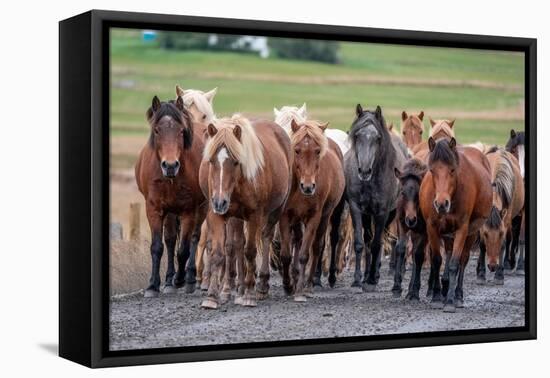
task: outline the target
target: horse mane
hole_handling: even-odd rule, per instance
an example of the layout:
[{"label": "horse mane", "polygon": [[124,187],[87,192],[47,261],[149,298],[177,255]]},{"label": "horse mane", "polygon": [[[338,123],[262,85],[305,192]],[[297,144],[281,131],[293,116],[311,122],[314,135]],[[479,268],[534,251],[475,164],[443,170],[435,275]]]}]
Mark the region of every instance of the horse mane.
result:
[{"label": "horse mane", "polygon": [[290,136],[291,130],[291,123],[294,119],[298,124],[303,124],[306,120],[307,117],[303,117],[300,113],[300,108],[292,106],[283,106],[279,111],[275,119],[275,123],[279,124]]},{"label": "horse mane", "polygon": [[459,156],[457,151],[449,146],[449,142],[445,139],[441,139],[436,142],[433,151],[430,152],[428,164],[431,165],[436,162],[441,162],[447,165],[456,167],[459,163]]},{"label": "horse mane", "polygon": [[523,131],[518,131],[517,133],[516,131],[516,135],[514,138],[510,138],[507,143],[505,148],[507,149],[505,150],[510,150],[515,147],[519,145],[525,145],[525,132]]},{"label": "horse mane", "polygon": [[176,107],[174,99],[167,102],[161,102],[161,107],[155,112],[150,106],[146,112],[146,117],[151,126],[151,128],[148,143],[151,148],[154,148],[155,142],[153,126],[159,122],[163,118],[167,116],[171,118],[176,122],[184,127],[183,142],[184,149],[191,147],[193,139],[193,132],[191,127],[192,123],[191,117],[187,110],[182,111]]},{"label": "horse mane", "polygon": [[502,224],[502,219],[500,213],[497,208],[493,205],[490,212],[489,216],[486,221],[486,224],[489,228],[496,229],[500,228],[501,222]]},{"label": "horse mane", "polygon": [[325,155],[328,149],[328,139],[325,134],[323,130],[320,126],[322,125],[320,122],[311,120],[299,123],[300,127],[295,133],[291,131],[290,136],[292,148],[307,136],[311,137],[321,148],[320,155],[322,157]]},{"label": "horse mane", "polygon": [[183,91],[182,99],[186,108],[190,108],[194,104],[201,113],[206,114],[207,118],[206,122],[210,122],[216,118],[212,105],[206,97],[204,92],[199,90],[192,89],[188,89]]},{"label": "horse mane", "polygon": [[509,155],[503,149],[498,149],[495,153],[499,154],[499,160],[493,172],[492,182],[494,189],[503,201],[503,207],[508,208],[511,204],[515,187],[515,180],[512,162]]},{"label": "horse mane", "polygon": [[361,118],[365,117],[374,119],[376,121],[371,123],[378,131],[382,138],[386,139],[390,139],[390,130],[387,128],[385,119],[382,115],[381,121],[377,123],[376,112],[367,110],[363,111],[362,115],[356,118],[351,127],[348,133],[348,137],[350,142],[350,146],[355,150],[355,145],[356,135],[358,131],[367,126],[366,122],[358,122]]},{"label": "horse mane", "polygon": [[419,183],[422,181],[423,177],[427,171],[427,166],[421,160],[414,158],[408,160],[405,164],[400,178],[405,179],[411,178],[416,179]]},{"label": "horse mane", "polygon": [[436,120],[434,125],[431,129],[430,133],[430,137],[434,137],[439,134],[442,133],[448,137],[450,138],[455,136],[454,130],[449,124],[450,121],[446,120]]},{"label": "horse mane", "polygon": [[406,123],[407,123],[415,128],[419,130],[424,131],[424,124],[417,115],[413,114],[410,114],[405,121],[402,122],[402,126],[401,131],[402,132],[404,128]]},{"label": "horse mane", "polygon": [[[241,165],[244,176],[249,180],[253,180],[261,169],[264,167],[264,160],[263,147],[249,120],[240,114],[235,114],[231,117],[217,119],[213,120],[213,125],[217,128],[217,132],[214,136],[207,139],[203,155],[204,160],[210,160],[217,152],[221,147],[225,147],[234,159],[236,159]],[[239,141],[233,131],[237,124],[241,129],[241,137]]]}]

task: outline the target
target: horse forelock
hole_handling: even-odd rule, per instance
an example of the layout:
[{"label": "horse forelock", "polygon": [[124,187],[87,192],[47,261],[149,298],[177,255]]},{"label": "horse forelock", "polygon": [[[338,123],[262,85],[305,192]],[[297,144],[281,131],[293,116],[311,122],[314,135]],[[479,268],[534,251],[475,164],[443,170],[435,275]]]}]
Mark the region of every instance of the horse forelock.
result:
[{"label": "horse forelock", "polygon": [[502,223],[502,219],[500,213],[500,211],[493,205],[490,212],[489,216],[486,221],[486,224],[489,228],[494,229],[499,229]]},{"label": "horse forelock", "polygon": [[454,129],[450,127],[449,122],[448,120],[437,120],[435,125],[431,128],[430,135],[432,137],[437,138],[441,137],[440,134],[442,134],[447,137],[452,138],[450,137],[455,137]]},{"label": "horse forelock", "polygon": [[431,165],[437,162],[441,162],[452,167],[457,167],[459,163],[459,155],[456,149],[451,149],[447,140],[443,139],[436,142],[433,151],[429,152],[428,165],[432,166]]},{"label": "horse forelock", "polygon": [[412,114],[407,117],[407,118],[403,123],[402,125],[403,129],[407,127],[412,127],[419,131],[424,131],[424,124],[417,115]]},{"label": "horse forelock", "polygon": [[185,129],[183,136],[183,144],[185,149],[191,146],[193,137],[191,116],[187,110],[181,110],[176,107],[174,100],[166,102],[161,102],[160,108],[156,112],[150,107],[145,114],[151,127],[148,143],[151,148],[155,148],[155,139],[154,128],[163,118],[168,117]]},{"label": "horse forelock", "polygon": [[296,132],[290,132],[291,143],[292,147],[296,146],[299,143],[308,135],[320,148],[320,156],[323,157],[326,153],[328,149],[328,139],[323,131],[320,127],[321,123],[317,121],[307,121],[298,124],[301,126]]},{"label": "horse forelock", "polygon": [[499,158],[493,173],[493,185],[494,189],[500,197],[505,208],[508,208],[511,204],[515,187],[515,178],[513,168],[513,163],[508,154],[504,150],[500,149],[494,153],[498,153]]},{"label": "horse forelock", "polygon": [[[253,180],[262,168],[263,170],[264,162],[263,147],[249,120],[237,114],[229,118],[216,119],[213,123],[217,130],[217,132],[214,136],[207,139],[203,155],[204,160],[209,160],[213,158],[221,148],[225,147],[231,156],[241,164],[242,171],[245,177],[249,180]],[[241,129],[241,137],[239,141],[234,133],[234,128],[238,125]]]},{"label": "horse forelock", "polygon": [[401,178],[413,177],[420,181],[421,181],[423,177],[427,170],[427,166],[423,162],[418,159],[412,158],[406,162],[403,168]]},{"label": "horse forelock", "polygon": [[[390,131],[386,128],[386,124],[384,116],[381,120],[377,119],[375,112],[366,110],[360,116],[355,119],[350,129],[348,138],[351,148],[355,150],[355,146],[356,136],[359,131],[371,125],[373,125],[381,137],[389,140],[390,136]],[[387,143],[382,143],[382,149],[385,144]],[[368,120],[372,120],[371,122],[367,122]]]},{"label": "horse forelock", "polygon": [[205,122],[212,122],[216,117],[212,105],[205,95],[205,93],[199,90],[190,89],[184,90],[182,98],[184,103],[184,106],[189,109],[194,105],[195,105],[200,112],[206,115],[207,119],[206,118]]},{"label": "horse forelock", "polygon": [[290,136],[291,130],[291,123],[293,119],[300,124],[305,122],[306,118],[301,115],[299,107],[289,106],[283,106],[279,111],[275,119],[275,123],[279,124]]}]

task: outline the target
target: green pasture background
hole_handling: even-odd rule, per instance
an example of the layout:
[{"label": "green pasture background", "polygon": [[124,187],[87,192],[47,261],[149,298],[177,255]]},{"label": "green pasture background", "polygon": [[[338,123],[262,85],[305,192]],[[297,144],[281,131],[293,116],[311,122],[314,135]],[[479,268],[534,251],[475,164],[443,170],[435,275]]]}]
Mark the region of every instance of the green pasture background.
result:
[{"label": "green pasture background", "polygon": [[[399,127],[401,110],[415,113],[425,110],[425,126],[430,127],[427,118],[456,118],[456,134],[460,143],[480,141],[490,144],[505,144],[511,128],[524,130],[523,102],[524,98],[524,56],[520,53],[475,50],[354,43],[343,42],[340,47],[341,63],[336,65],[304,61],[285,60],[272,57],[264,59],[252,54],[225,52],[163,50],[154,42],[143,42],[140,31],[113,29],[111,34],[111,137],[121,139],[127,136],[147,138],[148,126],[144,114],[155,94],[164,100],[175,98],[175,83],[187,88],[209,90],[218,86],[218,93],[214,101],[214,108],[218,116],[241,112],[250,116],[273,117],[273,107],[307,102],[310,118],[329,121],[332,127],[347,130],[353,120],[355,106],[358,102],[370,110],[380,104],[388,121]],[[115,155],[121,158],[118,167],[129,165],[133,158]]]}]

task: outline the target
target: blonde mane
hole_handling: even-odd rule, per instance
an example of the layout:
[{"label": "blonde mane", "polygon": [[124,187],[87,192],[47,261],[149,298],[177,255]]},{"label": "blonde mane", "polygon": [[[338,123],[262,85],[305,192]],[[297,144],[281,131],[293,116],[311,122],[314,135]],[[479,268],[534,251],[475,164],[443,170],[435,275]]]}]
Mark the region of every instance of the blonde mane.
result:
[{"label": "blonde mane", "polygon": [[423,132],[424,130],[424,124],[422,120],[416,115],[414,114],[410,114],[405,121],[402,121],[401,128],[401,132],[403,132],[403,128],[404,130],[406,124],[418,130]]},{"label": "blonde mane", "polygon": [[296,107],[292,106],[283,106],[280,110],[274,109],[275,117],[275,123],[279,124],[290,136],[291,132],[291,123],[293,119],[299,124],[306,122],[307,116],[307,112],[304,104],[301,108]]},{"label": "blonde mane", "polygon": [[439,134],[443,134],[448,137],[455,137],[454,128],[450,125],[453,124],[454,126],[454,122],[452,123],[448,120],[438,120],[434,121],[430,120],[431,124],[432,122],[432,127],[430,133],[430,137],[434,137],[438,135]]},{"label": "blonde mane", "polygon": [[509,154],[500,148],[493,153],[497,153],[499,157],[498,161],[492,173],[492,181],[494,189],[500,197],[503,203],[504,207],[508,208],[511,204],[515,187],[515,178],[513,168],[513,163]]},{"label": "blonde mane", "polygon": [[308,120],[304,122],[296,122],[301,126],[295,133],[291,130],[290,134],[291,144],[293,148],[297,144],[301,141],[307,136],[313,139],[321,148],[320,155],[322,157],[325,155],[328,149],[328,138],[325,136],[324,129],[320,127],[324,126],[326,127],[324,124],[317,121]]},{"label": "blonde mane", "polygon": [[[239,114],[235,114],[231,117],[218,119],[214,119],[212,123],[216,128],[217,132],[213,137],[209,137],[205,146],[203,156],[204,160],[211,160],[222,146],[226,148],[233,158],[237,160],[241,165],[242,171],[245,177],[249,180],[253,180],[264,167],[264,160],[263,147],[249,120]],[[241,129],[241,137],[239,141],[233,131],[237,124]]]},{"label": "blonde mane", "polygon": [[217,92],[217,87],[206,93],[202,91],[193,89],[189,89],[183,90],[178,84],[176,87],[176,95],[182,97],[185,106],[189,111],[194,105],[200,113],[206,115],[206,119],[200,121],[207,123],[211,123],[216,117],[212,105],[212,101],[214,97]]}]

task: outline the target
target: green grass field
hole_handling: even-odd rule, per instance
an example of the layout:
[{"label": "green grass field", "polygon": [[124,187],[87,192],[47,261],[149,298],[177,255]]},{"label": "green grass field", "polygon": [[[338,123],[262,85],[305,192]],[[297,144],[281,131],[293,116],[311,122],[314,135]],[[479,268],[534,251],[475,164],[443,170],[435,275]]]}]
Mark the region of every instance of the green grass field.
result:
[{"label": "green grass field", "polygon": [[208,90],[219,87],[214,103],[215,112],[220,116],[241,112],[251,116],[272,117],[272,107],[307,102],[310,117],[331,123],[331,127],[347,130],[353,119],[355,104],[361,103],[369,109],[381,105],[388,121],[400,126],[400,111],[417,112],[424,110],[426,115],[435,118],[456,118],[456,132],[460,143],[479,141],[486,143],[505,144],[511,128],[524,130],[523,104],[524,96],[524,61],[523,54],[459,49],[348,43],[341,43],[341,64],[336,65],[271,58],[265,59],[249,54],[195,51],[170,51],[159,48],[155,42],[142,42],[139,31],[113,30],[111,38],[111,134],[116,138],[128,135],[143,135],[144,141],[149,130],[144,114],[154,94],[163,99],[174,99],[176,82],[185,88]]}]

